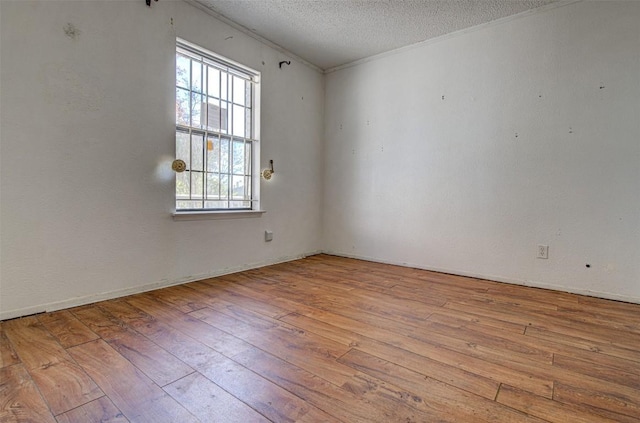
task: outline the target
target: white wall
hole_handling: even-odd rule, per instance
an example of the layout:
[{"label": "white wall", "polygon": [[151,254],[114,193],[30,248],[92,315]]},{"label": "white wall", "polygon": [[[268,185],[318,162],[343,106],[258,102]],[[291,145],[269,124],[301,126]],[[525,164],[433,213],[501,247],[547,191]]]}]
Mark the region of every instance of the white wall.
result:
[{"label": "white wall", "polygon": [[[186,280],[192,280],[237,269],[289,259],[321,250],[322,153],[324,82],[321,74],[295,61],[279,70],[278,61],[291,59],[185,3],[163,0],[147,8],[143,1],[106,1],[0,1],[0,91],[0,319],[88,302]],[[173,221],[170,214],[174,203],[174,182],[161,182],[153,176],[159,160],[174,155],[174,60],[176,35],[262,72],[262,168],[273,158],[277,173],[269,183],[262,182],[262,204],[267,213],[259,218],[229,220]],[[264,229],[274,230],[274,241],[264,243]],[[78,30],[74,38],[64,33],[69,24]]]},{"label": "white wall", "polygon": [[[640,302],[640,2],[602,2],[576,3],[542,11],[384,55],[327,75],[325,111],[325,249],[329,252],[462,274]],[[537,244],[549,244],[549,260],[536,259]]]},{"label": "white wall", "polygon": [[[583,2],[532,14],[396,52],[323,76],[295,61],[279,70],[277,62],[291,59],[180,1],[160,1],[147,8],[142,1],[0,1],[0,319],[68,306],[292,258],[323,249],[335,253],[640,302],[640,25],[639,2]],[[154,175],[158,161],[174,154],[173,61],[176,35],[262,72],[262,168],[273,158],[277,172],[272,182],[262,182],[263,217],[250,219],[173,222],[173,182],[160,182]],[[550,260],[535,260],[536,244],[550,244]],[[264,243],[263,230],[274,230],[274,242]],[[68,23],[78,30],[76,38],[64,34]]]}]

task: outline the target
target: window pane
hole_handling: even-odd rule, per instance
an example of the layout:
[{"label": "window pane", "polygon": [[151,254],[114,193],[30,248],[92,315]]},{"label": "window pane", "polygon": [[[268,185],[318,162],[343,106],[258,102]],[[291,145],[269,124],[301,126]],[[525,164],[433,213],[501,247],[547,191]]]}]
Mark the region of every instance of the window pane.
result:
[{"label": "window pane", "polygon": [[190,114],[189,95],[189,91],[180,88],[176,88],[176,123],[179,124],[189,126],[190,124]]},{"label": "window pane", "polygon": [[190,59],[182,55],[178,54],[176,56],[176,85],[188,89],[190,86]]},{"label": "window pane", "polygon": [[204,181],[203,180],[203,172],[195,172],[191,172],[191,195],[193,199],[201,199],[203,196]]},{"label": "window pane", "polygon": [[208,88],[207,95],[220,98],[220,71],[214,67],[208,66]]},{"label": "window pane", "polygon": [[245,208],[247,209],[251,207],[250,202],[248,201],[234,201],[230,202],[230,208],[237,209],[241,209]]},{"label": "window pane", "polygon": [[229,176],[225,174],[221,174],[220,177],[220,197],[224,199],[228,198],[229,190]]},{"label": "window pane", "polygon": [[245,158],[244,173],[247,175],[251,175],[251,152],[252,144],[250,143],[246,143],[245,146]]},{"label": "window pane", "polygon": [[250,199],[252,194],[251,193],[251,180],[250,176],[246,176],[245,179],[246,198]]},{"label": "window pane", "polygon": [[203,135],[197,135],[195,134],[191,136],[191,170],[203,171],[204,167],[204,156]]},{"label": "window pane", "polygon": [[244,107],[236,105],[233,105],[233,130],[232,134],[236,136],[245,137],[245,116]]},{"label": "window pane", "polygon": [[207,129],[214,131],[227,131],[227,112],[226,108],[227,104],[225,101],[223,104],[223,108],[221,109],[219,100],[213,97],[209,97],[207,101],[207,106],[205,111],[208,116],[206,119],[207,125]]},{"label": "window pane", "polygon": [[244,174],[245,160],[245,151],[244,142],[240,141],[233,141],[233,166],[232,173],[241,175]]},{"label": "window pane", "polygon": [[193,91],[202,92],[202,64],[196,61],[192,61],[192,82],[191,80],[192,85],[191,90]]},{"label": "window pane", "polygon": [[179,209],[200,209],[203,207],[201,201],[177,201],[176,204],[176,208]]},{"label": "window pane", "polygon": [[209,137],[207,141],[207,172],[219,172],[220,148],[220,143],[218,137]]},{"label": "window pane", "polygon": [[245,105],[245,80],[237,77],[233,75],[233,102],[240,105]]},{"label": "window pane", "polygon": [[245,135],[243,135],[247,138],[253,138],[254,136],[252,132],[251,125],[252,125],[251,114],[251,109],[247,108],[246,110],[245,108]]},{"label": "window pane", "polygon": [[179,173],[176,173],[176,199],[189,199],[190,189],[189,176],[189,172],[183,172]]},{"label": "window pane", "polygon": [[223,133],[229,133],[228,122],[230,122],[230,120],[231,110],[229,109],[230,103],[224,102],[226,101],[221,101],[220,118],[220,127],[219,131]]},{"label": "window pane", "polygon": [[221,138],[220,143],[220,171],[223,173],[230,173],[229,165],[230,151],[229,153],[230,145],[230,138]]},{"label": "window pane", "polygon": [[176,131],[176,159],[182,159],[186,164],[186,169],[191,169],[190,152],[190,139],[189,134],[180,131]]},{"label": "window pane", "polygon": [[220,132],[228,133],[228,126],[230,111],[228,108],[228,103],[223,103],[225,104],[221,104],[220,115]]},{"label": "window pane", "polygon": [[203,119],[204,117],[201,112],[202,106],[202,99],[203,101],[202,95],[191,92],[191,112],[192,116],[191,125],[193,127],[199,128],[203,126]]},{"label": "window pane", "polygon": [[205,111],[207,114],[206,121],[208,130],[220,131],[220,111],[219,100],[212,97],[208,97],[207,102],[207,107]]},{"label": "window pane", "polygon": [[223,209],[228,208],[227,205],[228,203],[225,201],[206,201],[205,203],[205,207],[209,209]]},{"label": "window pane", "polygon": [[240,176],[234,175],[233,178],[233,190],[232,194],[234,199],[244,199],[245,190],[244,185],[244,176]]},{"label": "window pane", "polygon": [[225,100],[229,99],[228,98],[227,80],[229,75],[225,72],[221,72],[220,94],[220,98]]},{"label": "window pane", "polygon": [[209,173],[206,176],[207,184],[206,189],[207,199],[219,198],[219,178],[220,178],[219,174]]},{"label": "window pane", "polygon": [[244,105],[248,107],[252,107],[252,84],[248,82],[246,82],[245,97],[245,101]]}]

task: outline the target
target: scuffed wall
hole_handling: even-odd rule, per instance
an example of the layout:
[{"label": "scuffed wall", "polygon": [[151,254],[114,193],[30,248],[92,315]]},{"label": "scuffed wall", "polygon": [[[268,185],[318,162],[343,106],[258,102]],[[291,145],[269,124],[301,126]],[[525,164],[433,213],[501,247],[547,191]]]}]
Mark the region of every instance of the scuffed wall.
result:
[{"label": "scuffed wall", "polygon": [[[64,307],[245,268],[295,258],[321,249],[322,118],[323,108],[323,75],[295,61],[281,70],[277,62],[291,59],[181,1],[153,2],[149,9],[143,1],[92,1],[58,1],[0,2],[0,89],[0,319]],[[176,35],[262,72],[262,168],[274,158],[278,173],[270,182],[262,184],[262,205],[267,213],[258,218],[225,220],[175,221],[170,217],[174,202],[174,182],[157,177],[158,164],[175,154],[174,62]],[[264,243],[264,230],[274,231],[274,241]]]},{"label": "scuffed wall", "polygon": [[[382,56],[326,75],[325,249],[334,253],[504,281],[640,302],[640,24],[640,2],[576,2],[452,36]],[[536,259],[538,245],[549,245],[549,259]]]}]

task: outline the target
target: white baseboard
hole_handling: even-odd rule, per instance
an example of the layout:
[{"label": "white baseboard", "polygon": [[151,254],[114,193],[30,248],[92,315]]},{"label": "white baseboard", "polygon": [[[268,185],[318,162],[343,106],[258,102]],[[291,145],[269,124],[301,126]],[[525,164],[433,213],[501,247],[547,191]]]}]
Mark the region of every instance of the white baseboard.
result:
[{"label": "white baseboard", "polygon": [[349,254],[339,252],[318,250],[301,254],[281,257],[271,260],[242,265],[223,269],[209,273],[196,275],[174,280],[157,281],[129,288],[90,295],[13,310],[0,312],[0,320],[10,319],[40,313],[60,310],[145,292],[167,287],[262,267],[295,260],[318,254],[325,254],[374,262],[414,268],[442,273],[462,276],[511,284],[545,289],[619,301],[640,304],[640,298],[623,296],[613,293],[580,289],[535,281],[514,279],[495,275],[488,275],[451,269],[426,266],[413,263],[394,261],[359,255]]},{"label": "white baseboard", "polygon": [[426,266],[407,262],[399,262],[371,257],[331,251],[322,251],[325,254],[374,262],[413,268],[441,273],[468,277],[510,284],[551,290],[576,294],[599,298],[631,303],[640,304],[640,297],[632,297],[606,292],[588,290],[546,283],[537,281],[516,279],[493,275],[489,275],[451,269]]},{"label": "white baseboard", "polygon": [[166,280],[153,282],[129,288],[77,297],[65,300],[42,304],[19,309],[0,312],[0,320],[6,320],[39,313],[50,312],[84,305],[154,290],[167,287],[243,271],[295,260],[314,255],[319,254],[323,251],[313,251],[301,254],[281,257],[271,260],[242,265],[223,269],[209,273],[194,275],[187,277],[174,280]]}]

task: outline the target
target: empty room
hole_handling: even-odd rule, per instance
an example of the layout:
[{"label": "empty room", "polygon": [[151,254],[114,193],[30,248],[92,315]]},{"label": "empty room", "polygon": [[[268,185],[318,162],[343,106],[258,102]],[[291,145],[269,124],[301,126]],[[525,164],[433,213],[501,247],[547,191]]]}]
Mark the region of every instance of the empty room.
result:
[{"label": "empty room", "polygon": [[0,0],[0,423],[373,422],[640,422],[640,1],[527,0]]}]

